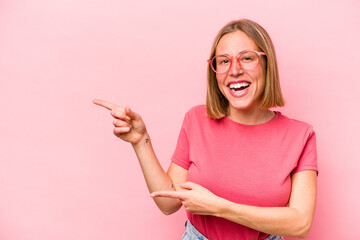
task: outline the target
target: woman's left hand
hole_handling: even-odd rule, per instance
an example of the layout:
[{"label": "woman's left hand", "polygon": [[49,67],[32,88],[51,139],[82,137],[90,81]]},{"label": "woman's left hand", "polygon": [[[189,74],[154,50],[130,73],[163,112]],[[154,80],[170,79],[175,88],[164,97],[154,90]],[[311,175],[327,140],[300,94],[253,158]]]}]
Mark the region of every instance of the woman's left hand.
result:
[{"label": "woman's left hand", "polygon": [[191,182],[188,182],[180,184],[181,189],[177,191],[158,191],[151,193],[151,197],[161,197],[176,198],[180,200],[187,211],[193,214],[206,215],[215,215],[219,211],[222,198],[217,196],[207,189],[195,183]]}]

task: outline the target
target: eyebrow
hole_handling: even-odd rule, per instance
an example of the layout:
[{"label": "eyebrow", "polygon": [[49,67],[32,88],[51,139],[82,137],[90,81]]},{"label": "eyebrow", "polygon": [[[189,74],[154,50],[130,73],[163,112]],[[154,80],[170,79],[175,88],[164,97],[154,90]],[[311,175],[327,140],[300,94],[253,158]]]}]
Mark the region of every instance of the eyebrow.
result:
[{"label": "eyebrow", "polygon": [[[243,50],[237,53],[236,56],[240,55],[242,52],[252,50],[254,49],[246,49],[244,50]],[[230,54],[224,53],[223,54],[219,54],[215,56],[223,56],[221,55],[232,56]],[[258,50],[253,50],[256,51]]]}]

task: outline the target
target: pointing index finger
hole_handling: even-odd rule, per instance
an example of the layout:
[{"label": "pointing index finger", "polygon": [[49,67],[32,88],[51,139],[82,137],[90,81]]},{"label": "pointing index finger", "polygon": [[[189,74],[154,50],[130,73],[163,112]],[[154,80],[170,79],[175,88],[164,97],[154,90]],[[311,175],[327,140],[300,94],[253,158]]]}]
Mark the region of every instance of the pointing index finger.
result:
[{"label": "pointing index finger", "polygon": [[99,99],[94,99],[93,102],[95,104],[106,108],[110,110],[112,110],[114,108],[119,108],[119,106],[115,104],[105,100]]},{"label": "pointing index finger", "polygon": [[184,199],[184,194],[182,192],[176,191],[159,191],[151,193],[151,197],[164,197],[173,198]]}]

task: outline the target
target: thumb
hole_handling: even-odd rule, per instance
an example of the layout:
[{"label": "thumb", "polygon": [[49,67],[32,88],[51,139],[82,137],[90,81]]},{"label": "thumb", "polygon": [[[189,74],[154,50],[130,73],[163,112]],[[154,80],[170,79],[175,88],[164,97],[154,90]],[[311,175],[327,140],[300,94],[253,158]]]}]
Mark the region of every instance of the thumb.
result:
[{"label": "thumb", "polygon": [[126,105],[125,110],[126,115],[130,117],[131,119],[136,120],[140,120],[141,118],[139,114],[131,110],[129,106],[127,106]]},{"label": "thumb", "polygon": [[186,183],[181,183],[180,186],[181,188],[189,190],[195,189],[197,186],[197,184],[192,182],[184,182]]}]

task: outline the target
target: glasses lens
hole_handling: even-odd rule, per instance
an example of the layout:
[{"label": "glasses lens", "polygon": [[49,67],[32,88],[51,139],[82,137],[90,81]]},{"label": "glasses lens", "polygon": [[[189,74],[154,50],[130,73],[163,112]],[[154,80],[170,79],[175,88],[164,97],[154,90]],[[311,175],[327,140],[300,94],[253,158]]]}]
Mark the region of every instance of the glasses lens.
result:
[{"label": "glasses lens", "polygon": [[245,52],[240,55],[239,60],[241,64],[241,66],[245,69],[253,69],[257,66],[259,59],[258,54],[254,52],[248,51],[250,52]]},{"label": "glasses lens", "polygon": [[228,71],[229,67],[230,67],[231,61],[228,57],[224,56],[217,56],[217,57],[213,59],[212,63],[212,67],[215,72],[219,73],[223,73],[227,71]]},{"label": "glasses lens", "polygon": [[[259,57],[257,53],[252,51],[245,51],[247,52],[242,52],[240,56],[238,58],[238,63],[240,63],[241,67],[242,68],[246,70],[251,70],[257,67],[257,66],[259,62]],[[212,69],[217,73],[224,73],[228,71],[231,65],[232,58],[229,57],[225,55],[221,55],[216,57],[212,60],[211,65]]]}]

